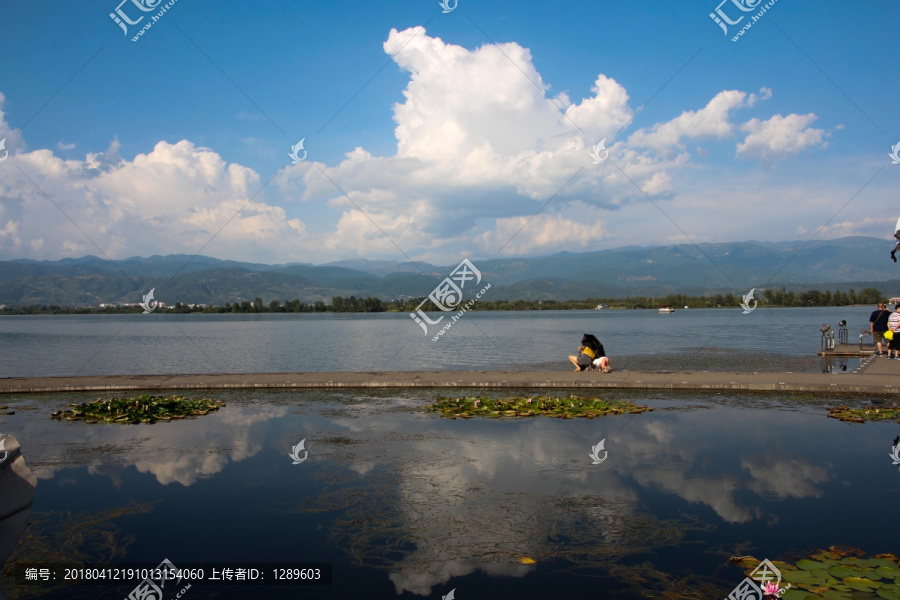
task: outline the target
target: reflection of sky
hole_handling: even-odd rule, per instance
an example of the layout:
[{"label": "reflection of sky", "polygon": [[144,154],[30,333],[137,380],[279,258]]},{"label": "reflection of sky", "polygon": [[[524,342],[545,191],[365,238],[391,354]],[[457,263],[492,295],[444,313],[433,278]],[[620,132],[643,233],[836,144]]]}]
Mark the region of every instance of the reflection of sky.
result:
[{"label": "reflection of sky", "polygon": [[151,473],[162,486],[174,483],[189,486],[201,478],[219,473],[227,463],[240,461],[259,453],[265,440],[265,422],[288,413],[286,407],[228,407],[202,418],[179,420],[153,426],[87,425],[83,423],[52,420],[30,420],[21,433],[24,437],[37,441],[29,450],[29,459],[34,465],[34,471],[40,480],[51,480],[59,470],[74,466],[86,466],[90,474],[108,474],[112,477],[123,467],[135,467],[139,473]]},{"label": "reflection of sky", "polygon": [[[643,487],[659,489],[689,502],[708,505],[723,521],[730,523],[744,523],[762,518],[763,512],[759,502],[741,503],[738,499],[738,490],[748,490],[763,498],[819,498],[823,492],[815,485],[829,481],[828,467],[814,463],[784,447],[777,433],[784,428],[770,424],[771,417],[765,418],[766,424],[757,430],[753,424],[760,421],[758,411],[727,411],[735,416],[732,420],[723,417],[724,408],[713,413],[704,411],[692,415],[688,422],[677,428],[668,428],[664,446],[636,441],[635,454],[643,455],[629,475]],[[650,430],[662,427],[658,422],[646,425]],[[722,454],[722,448],[729,448],[733,455]],[[735,441],[747,440],[743,447]]]},{"label": "reflection of sky", "polygon": [[[299,393],[262,394],[245,392],[226,399],[228,406],[204,418],[147,426],[119,427],[60,422],[46,418],[58,406],[36,401],[41,410],[17,412],[18,438],[49,496],[57,501],[70,495],[84,506],[109,501],[98,496],[111,485],[119,496],[142,502],[165,498],[164,511],[191,513],[197,539],[179,541],[184,562],[226,558],[242,552],[259,560],[315,560],[310,548],[365,544],[365,529],[336,531],[332,517],[371,518],[396,527],[404,551],[380,557],[390,576],[378,580],[394,593],[432,594],[477,572],[508,577],[527,585],[561,550],[553,531],[572,531],[573,522],[595,543],[612,549],[628,540],[615,525],[629,518],[651,515],[662,520],[696,517],[713,529],[688,534],[706,545],[775,556],[786,551],[848,543],[874,553],[898,550],[890,532],[900,527],[895,507],[900,481],[886,454],[898,426],[892,423],[848,424],[825,418],[825,409],[777,404],[765,408],[747,395],[726,402],[693,397],[689,411],[676,408],[684,400],[653,402],[653,413],[588,420],[531,419],[516,421],[448,420],[414,411],[424,401],[422,392],[375,396]],[[171,547],[172,530],[159,530],[152,516],[129,518],[140,548]],[[329,501],[364,494],[361,505],[329,513],[299,514],[291,508],[314,508],[329,489]],[[722,556],[690,550],[687,567],[709,576],[722,566]],[[287,452],[304,436],[311,458],[303,465],[291,467]],[[592,465],[588,453],[603,438],[609,454],[604,464]],[[560,511],[558,498],[587,498],[576,510]],[[861,505],[881,516],[878,525],[856,519]],[[213,547],[201,544],[199,531],[222,530]],[[522,555],[537,559],[535,566],[517,564]],[[239,514],[242,527],[221,525]],[[351,444],[329,442],[328,438],[346,438]]]}]

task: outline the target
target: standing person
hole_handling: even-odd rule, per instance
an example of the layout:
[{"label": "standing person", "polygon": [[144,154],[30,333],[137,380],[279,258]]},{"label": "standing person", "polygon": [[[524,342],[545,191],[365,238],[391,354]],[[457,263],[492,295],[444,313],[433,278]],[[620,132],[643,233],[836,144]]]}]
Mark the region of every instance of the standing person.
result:
[{"label": "standing person", "polygon": [[892,357],[897,360],[900,360],[900,303],[894,305],[894,311],[888,318],[888,329],[894,333],[893,337],[888,346],[888,354],[890,359]]},{"label": "standing person", "polygon": [[877,305],[877,310],[872,312],[869,319],[870,327],[877,350],[877,355],[888,354],[883,351],[882,344],[884,338],[884,334],[888,329],[888,320],[891,312],[886,309],[886,304],[880,301]]},{"label": "standing person", "polygon": [[900,250],[900,219],[899,217],[895,227],[895,232],[894,237],[898,240],[890,254],[893,261],[896,263],[897,259],[895,255],[898,250]]}]

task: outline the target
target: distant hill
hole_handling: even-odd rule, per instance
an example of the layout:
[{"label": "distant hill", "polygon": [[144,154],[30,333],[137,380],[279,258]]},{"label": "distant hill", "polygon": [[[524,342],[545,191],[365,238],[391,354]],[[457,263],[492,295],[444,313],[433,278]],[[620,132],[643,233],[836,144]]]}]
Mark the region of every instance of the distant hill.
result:
[{"label": "distant hill", "polygon": [[[671,293],[698,295],[721,292],[744,293],[752,287],[787,287],[794,290],[879,287],[887,296],[900,295],[900,267],[889,260],[890,242],[869,237],[850,237],[833,240],[806,242],[756,242],[621,248],[585,253],[562,252],[550,256],[529,258],[471,259],[483,275],[483,283],[492,283],[489,299],[564,300],[595,297],[662,296]],[[218,304],[251,301],[258,297],[264,301],[298,299],[304,302],[329,301],[334,296],[373,296],[386,300],[427,295],[456,265],[438,266],[422,262],[371,261],[363,259],[337,261],[323,265],[297,264],[272,265],[224,260],[204,256],[172,255],[129,258],[113,262],[93,256],[53,261],[14,260],[0,262],[0,305],[55,304],[73,306],[136,302],[152,287],[158,300],[170,305],[176,302]]]}]

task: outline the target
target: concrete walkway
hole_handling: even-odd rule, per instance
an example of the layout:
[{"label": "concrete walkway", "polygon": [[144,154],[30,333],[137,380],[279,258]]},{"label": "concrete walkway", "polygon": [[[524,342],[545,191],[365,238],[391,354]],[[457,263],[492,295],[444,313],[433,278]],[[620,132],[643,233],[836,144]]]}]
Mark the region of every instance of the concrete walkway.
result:
[{"label": "concrete walkway", "polygon": [[49,392],[142,390],[153,391],[201,389],[369,389],[396,388],[573,389],[613,389],[703,391],[726,391],[737,390],[774,392],[900,394],[900,361],[872,356],[864,359],[859,369],[852,373],[728,372],[657,372],[615,371],[611,373],[559,371],[473,371],[395,372],[275,373],[241,374],[85,376],[75,377],[0,378],[0,394]]}]

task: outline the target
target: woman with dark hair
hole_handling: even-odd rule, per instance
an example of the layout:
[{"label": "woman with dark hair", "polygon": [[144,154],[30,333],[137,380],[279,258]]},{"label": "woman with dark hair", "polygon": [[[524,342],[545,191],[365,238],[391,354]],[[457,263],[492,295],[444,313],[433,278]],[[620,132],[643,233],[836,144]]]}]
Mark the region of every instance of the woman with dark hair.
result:
[{"label": "woman with dark hair", "polygon": [[[602,345],[594,335],[585,333],[581,341],[577,355],[570,355],[568,358],[575,368],[575,371],[583,371],[593,368],[593,364],[595,360],[605,357],[605,353]],[[602,368],[605,372],[608,367]]]}]

